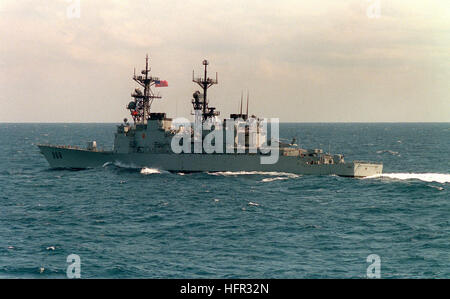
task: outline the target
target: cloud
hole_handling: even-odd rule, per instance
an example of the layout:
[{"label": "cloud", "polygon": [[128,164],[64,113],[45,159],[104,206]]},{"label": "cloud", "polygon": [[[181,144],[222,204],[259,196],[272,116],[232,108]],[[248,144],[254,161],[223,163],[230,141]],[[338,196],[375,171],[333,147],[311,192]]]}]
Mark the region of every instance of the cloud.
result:
[{"label": "cloud", "polygon": [[[189,99],[195,87],[190,80],[192,69],[200,70],[202,58],[210,59],[212,72],[219,71],[220,85],[211,90],[212,102],[225,115],[235,110],[242,89],[250,89],[253,110],[262,116],[280,117],[282,121],[446,121],[450,118],[449,83],[449,8],[445,1],[381,1],[381,17],[376,19],[367,18],[366,10],[371,1],[365,0],[335,1],[328,0],[304,1],[287,0],[278,2],[259,0],[237,1],[163,1],[147,0],[125,1],[81,0],[80,19],[67,17],[68,1],[21,1],[5,0],[0,5],[0,34],[3,41],[0,47],[0,106],[0,121],[120,121],[127,112],[123,109],[133,88],[130,78],[134,66],[141,67],[145,54],[150,52],[153,71],[170,82],[170,88],[162,90],[165,100],[154,104],[154,108],[183,116],[190,115]],[[18,108],[24,112],[19,116],[7,112]]]}]

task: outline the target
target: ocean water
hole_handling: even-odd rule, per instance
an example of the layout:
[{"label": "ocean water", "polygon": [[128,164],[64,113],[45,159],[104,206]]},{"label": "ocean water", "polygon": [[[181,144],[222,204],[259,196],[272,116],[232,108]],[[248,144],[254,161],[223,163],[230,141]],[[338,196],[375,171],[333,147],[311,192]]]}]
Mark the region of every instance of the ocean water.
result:
[{"label": "ocean water", "polygon": [[81,256],[81,278],[366,278],[368,254],[376,254],[381,258],[381,278],[450,278],[450,124],[412,124],[281,124],[281,137],[289,139],[295,137],[303,148],[319,148],[345,154],[346,160],[383,161],[384,176],[362,179],[345,178],[334,176],[302,176],[283,173],[238,172],[181,174],[146,168],[138,169],[110,164],[100,168],[80,171],[51,170],[35,144],[46,143],[85,145],[88,140],[96,140],[100,147],[112,148],[115,124],[0,124],[0,278],[65,278],[68,264],[66,258],[70,253]]}]

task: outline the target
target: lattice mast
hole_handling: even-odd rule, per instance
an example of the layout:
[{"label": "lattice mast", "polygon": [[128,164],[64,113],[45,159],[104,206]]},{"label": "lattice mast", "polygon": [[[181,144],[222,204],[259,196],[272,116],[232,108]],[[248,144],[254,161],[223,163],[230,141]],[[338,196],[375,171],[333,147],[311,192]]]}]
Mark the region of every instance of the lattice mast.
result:
[{"label": "lattice mast", "polygon": [[131,95],[134,99],[135,105],[134,110],[130,109],[130,104],[128,109],[132,110],[132,116],[135,122],[143,124],[147,123],[148,118],[150,114],[151,105],[154,99],[159,99],[162,97],[155,94],[151,88],[157,80],[159,83],[159,78],[157,77],[150,76],[149,58],[147,53],[146,58],[146,65],[145,70],[141,70],[141,75],[134,74],[133,79],[137,83],[144,88],[143,94],[140,89],[135,89],[135,92]]},{"label": "lattice mast", "polygon": [[[206,60],[203,60],[204,70],[204,77],[202,78],[200,77],[196,78],[193,70],[193,76],[192,80],[196,83],[201,87],[203,91],[202,95],[197,91],[194,95],[194,99],[192,102],[195,110],[202,110],[203,121],[210,117],[219,115],[219,111],[215,111],[215,107],[209,107],[207,96],[207,89],[213,85],[218,84],[218,77],[216,72],[216,78],[212,79],[207,76],[207,67],[210,63]],[[203,97],[203,100],[200,98]]]}]

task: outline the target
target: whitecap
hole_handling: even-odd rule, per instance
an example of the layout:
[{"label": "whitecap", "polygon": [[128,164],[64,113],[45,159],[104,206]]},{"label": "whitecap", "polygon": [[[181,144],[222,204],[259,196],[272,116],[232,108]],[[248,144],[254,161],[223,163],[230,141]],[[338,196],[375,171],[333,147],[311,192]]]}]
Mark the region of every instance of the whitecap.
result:
[{"label": "whitecap", "polygon": [[292,179],[300,177],[300,175],[293,174],[289,173],[278,173],[282,175],[282,176],[273,177],[269,178],[265,178],[260,181],[262,182],[271,182],[281,180],[285,180]]},{"label": "whitecap", "polygon": [[145,175],[156,174],[161,174],[161,171],[159,169],[153,168],[149,168],[145,167],[141,169],[140,173]]},{"label": "whitecap", "polygon": [[270,176],[274,176],[274,178],[265,178],[260,181],[263,182],[270,182],[280,180],[284,180],[289,179],[296,178],[300,177],[300,175],[284,172],[275,172],[255,171],[226,171],[222,172],[208,172],[209,175],[220,176],[235,176],[233,177],[244,175],[255,175]]},{"label": "whitecap", "polygon": [[429,187],[436,189],[440,191],[443,191],[445,189],[443,187],[439,186],[428,185],[431,186]]},{"label": "whitecap", "polygon": [[[108,167],[106,166],[112,165],[119,168],[129,169],[134,170],[134,169],[139,170],[140,170],[140,173],[145,175],[156,174],[166,173],[168,172],[155,168],[138,166],[132,163],[124,163],[119,161],[115,161],[113,162],[107,162],[102,166],[104,167]],[[120,181],[121,184],[126,182],[124,181]]]},{"label": "whitecap", "polygon": [[399,155],[399,152],[394,151],[390,150],[380,150],[375,153],[379,154],[388,153],[392,155]]},{"label": "whitecap", "polygon": [[290,178],[288,177],[276,177],[274,178],[266,178],[261,180],[261,182],[270,182],[280,180],[285,180]]}]

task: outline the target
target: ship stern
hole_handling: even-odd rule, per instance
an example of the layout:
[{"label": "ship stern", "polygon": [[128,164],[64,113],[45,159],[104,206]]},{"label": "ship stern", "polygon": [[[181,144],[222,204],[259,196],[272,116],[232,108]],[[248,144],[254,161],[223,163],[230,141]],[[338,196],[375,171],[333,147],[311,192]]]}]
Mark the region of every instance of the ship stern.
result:
[{"label": "ship stern", "polygon": [[362,178],[377,175],[382,175],[383,165],[382,163],[365,162],[359,161],[352,161],[354,162],[343,163],[339,164],[335,174],[341,176],[345,177],[349,177]]},{"label": "ship stern", "polygon": [[361,178],[366,177],[377,175],[381,175],[382,173],[383,168],[383,164],[379,163],[363,162],[362,162],[357,161],[353,162],[353,177]]}]

